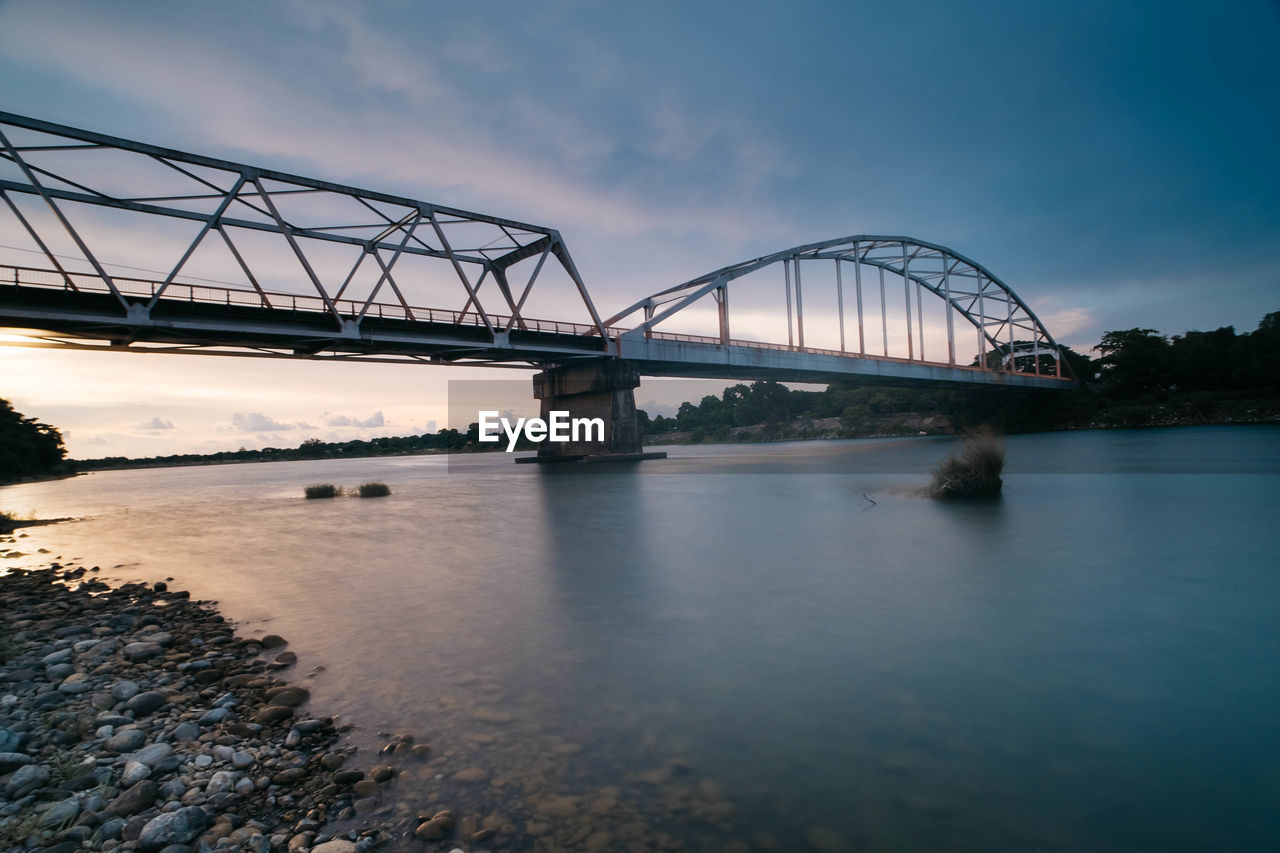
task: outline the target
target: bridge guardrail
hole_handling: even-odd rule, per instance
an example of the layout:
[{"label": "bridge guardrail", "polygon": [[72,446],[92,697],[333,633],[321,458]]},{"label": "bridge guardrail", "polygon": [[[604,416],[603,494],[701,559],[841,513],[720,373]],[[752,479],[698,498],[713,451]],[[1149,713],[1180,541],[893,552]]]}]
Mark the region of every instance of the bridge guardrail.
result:
[{"label": "bridge guardrail", "polygon": [[[200,304],[296,311],[328,315],[329,310],[323,299],[313,296],[178,282],[173,282],[165,289],[160,302],[187,302]],[[341,299],[333,301],[340,314],[353,320],[361,316],[393,320],[484,327],[483,319],[476,313],[381,302],[368,303],[355,300]],[[110,290],[95,273],[61,272],[55,270],[7,265],[0,265],[0,284],[7,286],[108,294]],[[930,363],[904,358],[741,339],[729,339],[730,346],[858,358],[876,361],[905,364],[925,364]],[[522,317],[523,330],[563,335],[595,337],[599,331],[592,325]],[[163,281],[113,276],[112,280],[123,295],[149,299],[162,287]],[[723,345],[719,337],[649,330],[647,338],[717,346]],[[989,372],[1015,372],[972,365],[947,365],[956,369]],[[490,314],[491,322],[504,328],[510,323],[510,317]],[[620,336],[630,329],[610,327]]]}]

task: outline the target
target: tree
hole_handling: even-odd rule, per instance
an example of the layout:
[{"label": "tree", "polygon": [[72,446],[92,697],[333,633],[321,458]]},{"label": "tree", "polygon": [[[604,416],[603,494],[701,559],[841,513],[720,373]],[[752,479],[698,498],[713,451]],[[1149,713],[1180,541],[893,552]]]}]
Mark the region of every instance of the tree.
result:
[{"label": "tree", "polygon": [[1114,390],[1124,395],[1166,389],[1172,377],[1171,351],[1169,341],[1153,329],[1134,328],[1126,330],[1106,332],[1095,349],[1103,355],[1096,361],[1100,368],[1102,381]]},{"label": "tree", "polygon": [[15,410],[7,400],[0,399],[0,483],[8,483],[31,477],[36,477],[55,472],[63,462],[66,452],[61,434],[56,428],[24,416]]}]

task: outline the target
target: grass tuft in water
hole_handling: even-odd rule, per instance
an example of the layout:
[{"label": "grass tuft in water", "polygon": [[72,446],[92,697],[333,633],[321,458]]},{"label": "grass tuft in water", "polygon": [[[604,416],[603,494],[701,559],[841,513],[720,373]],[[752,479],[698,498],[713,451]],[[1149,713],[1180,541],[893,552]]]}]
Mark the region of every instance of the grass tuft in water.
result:
[{"label": "grass tuft in water", "polygon": [[1003,482],[1001,476],[1004,462],[1005,450],[1003,443],[988,429],[965,438],[957,450],[936,468],[928,491],[932,497],[942,499],[995,497],[1001,493]]},{"label": "grass tuft in water", "polygon": [[391,493],[389,487],[385,483],[374,481],[361,484],[358,489],[359,497],[363,498],[388,496]]},{"label": "grass tuft in water", "polygon": [[304,496],[308,499],[334,498],[342,495],[342,489],[334,484],[325,483],[327,484],[314,484],[306,486],[304,490]]}]

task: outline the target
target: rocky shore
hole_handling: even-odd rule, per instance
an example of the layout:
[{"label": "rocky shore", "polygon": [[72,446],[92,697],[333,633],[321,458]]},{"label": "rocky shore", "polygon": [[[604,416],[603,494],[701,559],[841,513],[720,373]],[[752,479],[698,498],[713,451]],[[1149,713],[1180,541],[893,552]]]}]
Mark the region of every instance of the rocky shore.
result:
[{"label": "rocky shore", "polygon": [[[219,850],[361,853],[397,839],[414,839],[424,849],[452,849],[453,815],[443,811],[383,825],[364,817],[375,812],[380,788],[394,780],[397,770],[386,764],[360,770],[349,761],[356,748],[341,745],[342,725],[308,712],[309,691],[281,678],[298,660],[281,637],[240,638],[213,606],[160,583],[111,586],[96,578],[97,569],[54,565],[0,575],[0,850],[64,853],[83,849],[177,853]],[[402,743],[405,759],[426,758],[430,747]]]}]

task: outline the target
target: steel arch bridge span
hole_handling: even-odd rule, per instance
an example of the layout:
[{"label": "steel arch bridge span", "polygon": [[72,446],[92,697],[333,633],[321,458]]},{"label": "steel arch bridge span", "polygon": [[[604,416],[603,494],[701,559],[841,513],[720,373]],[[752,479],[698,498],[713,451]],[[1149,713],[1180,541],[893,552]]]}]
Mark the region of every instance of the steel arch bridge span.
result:
[{"label": "steel arch bridge span", "polygon": [[[713,345],[723,353],[735,349],[780,351],[794,356],[837,357],[1003,374],[1017,384],[1058,385],[1030,379],[1067,380],[1070,370],[1055,339],[1029,306],[1005,283],[984,266],[945,246],[905,236],[857,235],[793,247],[725,267],[641,299],[604,321],[621,355],[652,363],[664,361],[663,350],[679,349],[677,361],[688,361],[691,345]],[[778,265],[786,300],[787,344],[733,339],[729,296],[735,280]],[[840,350],[805,346],[803,271],[828,262],[834,264]],[[708,297],[716,303],[720,333],[715,336],[689,335],[660,330],[660,325]],[[945,361],[925,360],[925,303],[934,297],[944,306],[947,350]],[[898,301],[894,319],[905,319],[906,358],[890,355],[889,301]],[[956,363],[958,333],[967,322],[979,355],[973,365]],[[774,356],[776,364],[794,363],[801,374],[806,371],[794,357]],[[995,375],[970,379],[978,384],[1002,384]],[[691,375],[689,368],[672,365],[670,374]],[[895,348],[903,344],[901,333],[892,338]],[[998,363],[988,363],[992,352],[999,354]],[[900,286],[901,296],[891,295]]]}]

